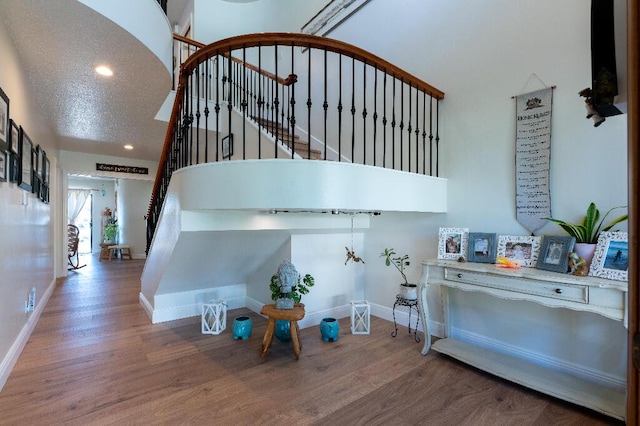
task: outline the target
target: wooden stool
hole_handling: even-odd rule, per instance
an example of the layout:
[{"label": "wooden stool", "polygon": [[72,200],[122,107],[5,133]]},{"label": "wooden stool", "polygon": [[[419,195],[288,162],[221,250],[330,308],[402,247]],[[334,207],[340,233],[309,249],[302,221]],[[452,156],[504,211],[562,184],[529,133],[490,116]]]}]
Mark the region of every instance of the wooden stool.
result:
[{"label": "wooden stool", "polygon": [[109,258],[108,258],[111,262],[112,258],[113,254],[114,254],[118,252],[121,259],[124,259],[125,255],[130,261],[132,258],[130,251],[130,246],[128,245],[112,245],[108,247],[109,253]]},{"label": "wooden stool", "polygon": [[274,304],[267,305],[264,305],[260,314],[268,316],[268,322],[266,332],[262,342],[261,357],[264,358],[272,342],[275,329],[275,320],[288,320],[290,323],[290,327],[291,341],[295,359],[298,360],[301,348],[300,334],[299,327],[297,322],[305,317],[305,313],[304,304],[296,304],[293,309],[276,309]]}]

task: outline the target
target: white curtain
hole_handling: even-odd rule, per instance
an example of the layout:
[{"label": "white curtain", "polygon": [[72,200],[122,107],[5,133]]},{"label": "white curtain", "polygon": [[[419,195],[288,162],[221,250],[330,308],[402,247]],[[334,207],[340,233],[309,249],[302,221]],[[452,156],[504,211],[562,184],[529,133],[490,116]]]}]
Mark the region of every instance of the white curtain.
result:
[{"label": "white curtain", "polygon": [[68,189],[68,223],[75,224],[75,221],[80,212],[88,199],[91,192],[90,190],[78,189]]}]

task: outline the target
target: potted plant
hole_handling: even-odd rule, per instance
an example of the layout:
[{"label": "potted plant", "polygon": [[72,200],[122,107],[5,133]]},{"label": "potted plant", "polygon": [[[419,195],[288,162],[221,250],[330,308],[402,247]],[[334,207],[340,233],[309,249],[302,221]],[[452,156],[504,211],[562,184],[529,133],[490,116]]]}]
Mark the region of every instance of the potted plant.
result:
[{"label": "potted plant", "polygon": [[598,240],[600,233],[611,230],[614,226],[628,219],[628,214],[624,214],[612,220],[606,225],[604,225],[605,220],[612,211],[619,209],[626,208],[626,206],[620,206],[614,207],[607,211],[605,215],[600,218],[600,212],[596,206],[592,201],[587,208],[586,214],[581,223],[577,224],[553,218],[545,218],[548,220],[559,225],[565,232],[576,239],[574,250],[578,255],[586,260],[587,266],[590,265]]},{"label": "potted plant", "polygon": [[107,220],[104,229],[104,242],[107,243],[115,242],[118,231],[117,218],[111,218]]},{"label": "potted plant", "polygon": [[[300,303],[302,296],[308,294],[311,288],[315,283],[314,277],[307,273],[302,279],[291,263],[286,259],[280,266],[277,273],[272,276],[270,281],[271,299],[276,302],[276,308],[283,309],[293,309],[295,303]],[[278,339],[282,341],[286,341],[290,340],[290,322],[286,320],[276,320],[275,334]],[[294,276],[293,282],[286,283],[282,281],[290,280]]]},{"label": "potted plant", "polygon": [[409,256],[406,254],[402,256],[396,256],[396,251],[392,248],[386,248],[379,256],[384,258],[386,266],[390,266],[393,265],[400,273],[404,281],[404,282],[400,284],[400,295],[407,300],[413,300],[417,299],[417,285],[409,283],[403,269],[410,265]]}]

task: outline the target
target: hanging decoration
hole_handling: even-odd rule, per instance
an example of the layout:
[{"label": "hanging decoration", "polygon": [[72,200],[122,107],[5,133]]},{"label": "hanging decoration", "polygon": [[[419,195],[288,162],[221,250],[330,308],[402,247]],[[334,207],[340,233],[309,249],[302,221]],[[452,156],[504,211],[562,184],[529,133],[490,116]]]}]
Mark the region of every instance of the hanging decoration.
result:
[{"label": "hanging decoration", "polygon": [[516,220],[532,233],[547,222],[544,218],[551,217],[550,187],[549,185],[552,101],[552,87],[516,96]]},{"label": "hanging decoration", "polygon": [[347,254],[346,252],[347,257],[345,261],[345,265],[347,265],[348,261],[351,260],[355,263],[362,262],[363,264],[365,263],[363,259],[357,256],[356,255],[354,250],[353,237],[354,220],[354,216],[355,215],[351,214],[351,250],[347,247],[345,247]]}]

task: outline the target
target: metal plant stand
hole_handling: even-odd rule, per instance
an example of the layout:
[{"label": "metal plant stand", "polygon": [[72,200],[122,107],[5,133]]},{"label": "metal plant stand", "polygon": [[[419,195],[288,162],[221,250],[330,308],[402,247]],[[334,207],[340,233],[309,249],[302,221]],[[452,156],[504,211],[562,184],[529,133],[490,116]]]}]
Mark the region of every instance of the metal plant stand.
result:
[{"label": "metal plant stand", "polygon": [[416,342],[420,342],[420,339],[417,335],[417,331],[420,317],[419,314],[419,307],[417,299],[406,299],[400,295],[396,295],[396,300],[393,306],[393,315],[395,331],[391,333],[392,337],[396,337],[398,332],[398,328],[395,315],[395,310],[397,306],[407,306],[409,310],[408,332],[411,333],[411,319],[412,309],[416,309],[416,323],[414,331],[414,338]]}]

